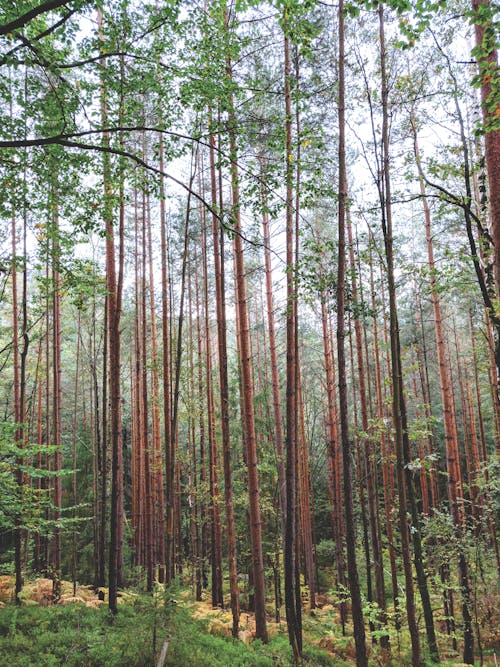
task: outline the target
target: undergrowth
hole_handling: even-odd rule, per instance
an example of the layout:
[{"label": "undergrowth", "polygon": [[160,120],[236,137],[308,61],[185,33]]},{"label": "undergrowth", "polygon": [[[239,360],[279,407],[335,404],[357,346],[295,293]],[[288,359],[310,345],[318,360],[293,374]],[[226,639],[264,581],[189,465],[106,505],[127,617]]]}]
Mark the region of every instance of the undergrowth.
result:
[{"label": "undergrowth", "polygon": [[[43,607],[35,606],[7,606],[0,609],[0,654],[8,667],[56,667],[60,665],[71,667],[148,667],[155,665],[164,642],[169,642],[165,665],[180,667],[284,667],[294,664],[286,635],[277,635],[266,645],[256,640],[247,646],[243,642],[209,634],[205,621],[192,618],[189,611],[180,604],[170,603],[168,598],[140,596],[132,604],[122,604],[116,617],[111,616],[106,607],[94,609],[78,603],[66,606]],[[326,651],[307,645],[304,650],[304,665],[326,667],[342,665],[338,660],[334,663]]]}]

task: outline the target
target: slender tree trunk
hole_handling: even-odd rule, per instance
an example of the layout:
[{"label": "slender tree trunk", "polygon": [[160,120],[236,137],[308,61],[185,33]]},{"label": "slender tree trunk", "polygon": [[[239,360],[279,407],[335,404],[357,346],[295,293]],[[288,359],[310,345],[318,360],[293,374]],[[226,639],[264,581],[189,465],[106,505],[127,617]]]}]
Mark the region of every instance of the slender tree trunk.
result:
[{"label": "slender tree trunk", "polygon": [[219,463],[216,438],[215,409],[213,390],[212,365],[212,356],[208,302],[208,276],[205,221],[202,213],[201,246],[202,283],[200,291],[197,283],[197,290],[202,294],[204,314],[204,341],[206,406],[209,460],[209,478],[211,517],[212,539],[212,607],[224,606],[222,587],[222,557],[221,534],[219,502],[218,467]]},{"label": "slender tree trunk", "polygon": [[286,488],[283,437],[283,425],[281,405],[281,396],[279,378],[274,315],[274,304],[272,282],[271,253],[269,222],[269,215],[267,209],[267,199],[264,180],[264,185],[262,189],[263,217],[262,215],[265,270],[267,317],[271,371],[271,380],[273,404],[273,422],[277,461],[279,491],[278,495],[280,506],[280,521],[282,540],[284,546],[286,518]]},{"label": "slender tree trunk", "polygon": [[[341,484],[341,464],[342,454],[338,434],[338,418],[336,405],[337,401],[336,394],[333,345],[328,319],[326,294],[322,294],[321,299],[321,309],[323,348],[325,363],[327,404],[327,442],[328,488],[329,498],[331,505],[332,531],[335,544],[335,556],[337,575],[337,585],[341,588],[345,586],[344,532],[342,515],[343,511],[343,501],[340,490]],[[343,635],[345,630],[345,624],[347,620],[347,612],[345,602],[340,602],[340,612]]]},{"label": "slender tree trunk", "polygon": [[[142,366],[141,367],[141,396],[143,420],[142,424],[143,434],[143,452],[144,456],[145,508],[145,563],[147,579],[147,591],[152,593],[154,576],[153,512],[153,481],[151,468],[152,464],[152,447],[149,423],[148,378],[147,360],[148,356],[147,345],[148,324],[147,317],[147,284],[146,280],[147,266],[147,197],[146,193],[147,185],[147,179],[143,184],[141,215],[141,240],[142,256],[141,260],[140,307],[140,341]],[[143,156],[146,154],[144,133],[143,135]]]},{"label": "slender tree trunk", "polygon": [[[372,448],[370,441],[367,437],[364,443],[364,448],[368,501],[369,521],[375,579],[376,598],[380,611],[380,623],[384,624],[386,620],[386,610],[385,591],[380,526],[377,508],[375,473]],[[369,433],[368,413],[365,376],[362,335],[360,318],[356,315],[356,305],[358,305],[358,295],[352,229],[349,211],[347,209],[346,216],[349,251],[353,305],[355,310],[354,327],[358,368],[358,380],[362,429],[364,433]],[[390,649],[388,635],[381,635],[381,646],[386,650]]]},{"label": "slender tree trunk", "polygon": [[301,521],[300,523],[303,542],[303,546],[305,569],[305,577],[309,593],[309,608],[312,610],[316,608],[316,592],[314,570],[314,557],[313,540],[311,523],[311,501],[309,477],[309,455],[306,437],[304,409],[304,402],[303,395],[301,374],[299,370],[298,376],[297,393],[297,411],[299,420],[298,437],[298,468],[300,508]]},{"label": "slender tree trunk", "polygon": [[[446,354],[446,347],[443,339],[441,310],[435,277],[430,212],[425,195],[425,186],[415,131],[414,148],[424,209],[428,260],[434,312],[436,339],[445,430],[445,438],[448,481],[448,493],[450,509],[459,539],[465,524],[465,512],[456,419],[452,395],[451,371]],[[464,626],[464,662],[470,664],[473,659],[473,636],[469,612],[470,600],[464,596],[462,607]],[[459,561],[462,595],[467,597],[469,589],[466,557],[461,553]]]},{"label": "slender tree trunk", "polygon": [[[160,176],[160,228],[161,260],[162,346],[162,378],[163,400],[163,417],[165,460],[165,551],[166,577],[166,583],[170,585],[173,575],[173,516],[172,512],[173,502],[172,445],[171,382],[171,372],[170,355],[171,351],[170,340],[169,315],[167,252],[166,220],[165,197],[165,188],[164,177]],[[164,152],[163,135],[160,135],[159,144],[159,170],[164,173]]]},{"label": "slender tree trunk", "polygon": [[480,80],[481,100],[482,112],[485,131],[484,136],[486,161],[489,189],[489,204],[494,252],[494,270],[497,299],[500,294],[500,130],[497,122],[500,111],[500,101],[498,91],[499,76],[496,33],[495,32],[493,8],[489,0],[472,0],[476,41],[476,48],[479,52],[477,56]]},{"label": "slender tree trunk", "polygon": [[[227,349],[226,301],[225,292],[224,233],[219,227],[219,222],[214,212],[212,216],[212,233],[215,285],[217,330],[218,360],[220,399],[220,411],[223,457],[224,483],[224,497],[226,509],[226,519],[231,608],[232,616],[232,635],[236,638],[238,634],[240,613],[237,574],[236,541],[235,531],[231,444],[230,432],[229,391]],[[209,154],[210,166],[210,176],[211,204],[214,211],[218,210],[222,213],[223,204],[221,191],[221,201],[217,207],[217,184],[215,162],[215,137],[211,133]],[[210,126],[212,119],[209,115]]]},{"label": "slender tree trunk", "polygon": [[[233,97],[230,93],[228,104],[228,131],[230,147],[230,163],[232,202],[231,218],[234,232],[235,278],[237,293],[237,312],[240,335],[240,352],[243,422],[248,478],[250,529],[255,600],[256,637],[267,643],[268,639],[266,619],[264,569],[262,545],[262,530],[259,497],[259,481],[257,465],[257,453],[255,427],[253,374],[252,373],[248,313],[246,291],[245,271],[241,233],[241,226],[238,163],[236,136],[236,122]],[[230,56],[226,56],[226,73],[229,83],[233,80]],[[226,31],[229,30],[228,15],[226,11],[224,17]]]},{"label": "slender tree trunk", "polygon": [[[81,320],[81,314],[78,310],[77,323],[77,337],[76,360],[76,365],[73,406],[73,421],[72,464],[73,469],[72,474],[72,502],[75,509],[73,509],[73,520],[76,520],[77,516],[76,506],[78,501],[77,496],[77,427],[78,423],[77,419],[78,409],[79,387],[80,359]],[[72,534],[72,572],[73,596],[76,597],[77,581],[78,555],[78,535],[76,523],[74,524]]]},{"label": "slender tree trunk", "polygon": [[[419,635],[416,617],[415,601],[407,515],[407,498],[409,477],[405,475],[405,467],[408,462],[408,443],[405,400],[403,386],[399,332],[394,271],[391,195],[389,165],[388,93],[384,24],[384,15],[383,4],[379,6],[383,119],[382,137],[383,169],[381,188],[382,198],[382,222],[384,237],[389,298],[391,369],[393,392],[393,418],[395,429],[396,465],[396,473],[399,501],[398,506],[406,590],[406,608],[412,648],[412,667],[422,667],[423,663],[421,656]],[[417,532],[419,526],[412,526]]]},{"label": "slender tree trunk", "polygon": [[296,660],[302,655],[302,630],[300,622],[300,595],[297,599],[295,586],[297,562],[296,551],[297,529],[296,511],[297,503],[297,453],[296,408],[297,404],[296,387],[297,370],[296,347],[296,299],[294,265],[294,236],[292,168],[293,153],[292,140],[292,115],[290,81],[291,73],[290,50],[286,25],[284,42],[285,72],[285,112],[286,150],[285,154],[286,168],[286,254],[287,274],[286,279],[287,289],[286,338],[286,465],[286,515],[284,561],[284,579],[286,615],[289,640]]},{"label": "slender tree trunk", "polygon": [[102,392],[102,434],[100,430],[98,386],[97,381],[97,370],[94,361],[95,388],[96,398],[95,402],[96,416],[96,445],[101,454],[100,474],[101,478],[99,518],[98,547],[97,585],[104,586],[105,582],[107,506],[108,486],[108,384],[109,380],[108,373],[108,344],[109,300],[106,294],[104,305],[103,342]]},{"label": "slender tree trunk", "polygon": [[[36,379],[37,399],[36,403],[37,409],[37,429],[36,442],[39,446],[43,445],[43,379],[42,368],[43,338],[41,336],[39,344]],[[40,573],[42,570],[42,547],[43,541],[39,533],[37,532],[34,539],[33,568],[34,573]],[[43,470],[43,461],[41,451],[39,451],[36,461],[37,468]],[[37,492],[41,495],[43,487],[41,478],[38,477],[36,487]]]},{"label": "slender tree trunk", "polygon": [[338,260],[336,297],[337,305],[337,348],[340,432],[342,447],[343,469],[343,483],[348,579],[351,597],[357,667],[367,667],[368,661],[366,650],[365,631],[356,558],[356,542],[352,486],[351,457],[352,453],[349,435],[345,348],[345,272],[346,266],[345,221],[347,205],[347,180],[345,144],[345,46],[344,1],[340,0],[338,10],[339,61],[338,66],[338,100],[339,134],[338,157],[339,161],[338,226]]},{"label": "slender tree trunk", "polygon": [[60,259],[59,232],[59,223],[57,201],[57,193],[53,193],[54,216],[52,222],[53,229],[52,262],[52,277],[53,285],[52,308],[52,326],[53,330],[52,343],[52,366],[53,384],[52,407],[52,444],[57,448],[54,455],[54,470],[56,474],[54,481],[54,496],[53,494],[55,528],[52,546],[53,584],[53,601],[58,603],[61,593],[61,567],[62,549],[61,530],[58,524],[61,517],[62,501],[62,479],[58,474],[62,469],[62,393],[61,344],[61,282],[59,270]]},{"label": "slender tree trunk", "polygon": [[[19,446],[23,438],[23,429],[19,426],[21,422],[20,395],[19,360],[19,337],[17,263],[17,240],[16,217],[13,209],[11,220],[12,259],[11,270],[12,293],[13,365],[13,391],[14,419],[16,426],[16,442]],[[22,546],[23,532],[21,526],[22,518],[16,515],[15,524],[15,596],[16,604],[22,604],[19,596],[23,585],[22,562]],[[20,467],[16,473],[16,483],[21,496],[24,479],[20,468],[23,462],[19,457],[16,464]]]},{"label": "slender tree trunk", "polygon": [[153,487],[152,496],[154,523],[154,563],[158,565],[158,579],[160,583],[164,583],[165,573],[165,515],[162,462],[159,377],[158,373],[159,361],[157,338],[157,328],[155,302],[155,291],[153,261],[153,252],[150,203],[148,195],[146,214],[147,230],[149,298],[151,340],[151,422],[152,444],[151,448],[152,464],[152,483]]},{"label": "slender tree trunk", "polygon": [[[365,558],[367,601],[373,603],[373,595],[372,574],[371,570],[372,564],[370,549],[370,542],[368,532],[368,521],[365,496],[366,464],[364,468],[361,456],[361,444],[358,435],[359,430],[357,400],[357,388],[354,381],[351,386],[352,395],[354,436],[354,445],[358,486],[359,503],[361,514],[364,554]],[[349,336],[350,364],[352,378],[356,377],[354,359],[354,353],[352,336]],[[373,634],[375,627],[374,621],[370,619],[369,624],[370,630]],[[351,317],[349,316],[348,330],[352,330],[351,321]],[[372,641],[376,643],[376,638],[372,635]]]},{"label": "slender tree trunk", "polygon": [[431,297],[433,306],[437,356],[438,360],[442,405],[445,433],[445,440],[450,508],[452,512],[456,512],[462,516],[464,512],[462,484],[459,463],[458,434],[456,423],[456,417],[452,397],[450,370],[446,354],[446,345],[443,332],[441,307],[436,276],[432,237],[430,209],[427,201],[416,133],[414,139],[414,150],[419,176],[420,191],[424,210],[425,227]]},{"label": "slender tree trunk", "polygon": [[188,195],[186,205],[183,252],[182,259],[180,296],[174,378],[174,385],[172,393],[172,416],[170,430],[171,441],[168,450],[170,468],[166,475],[167,485],[167,553],[171,559],[167,583],[173,578],[178,558],[182,545],[177,539],[180,525],[180,517],[175,509],[180,499],[177,493],[178,482],[180,482],[178,468],[176,461],[178,426],[178,413],[183,345],[184,306],[186,282],[186,272],[188,261],[190,223],[191,213],[191,193],[195,175],[195,167],[192,161]]},{"label": "slender tree trunk", "polygon": [[[391,514],[392,500],[390,489],[390,468],[386,429],[381,429],[380,438],[381,444],[382,473],[385,517],[391,575],[391,583],[395,614],[395,626],[399,631],[400,625],[399,592],[397,576],[397,569],[392,518]],[[373,319],[373,340],[377,417],[381,427],[386,418],[384,407],[385,403],[382,388],[382,380],[377,315]],[[372,253],[370,244],[370,275],[371,305],[375,314],[376,304],[375,287],[373,274]]]},{"label": "slender tree trunk", "polygon": [[[109,392],[111,439],[111,498],[110,521],[109,574],[109,609],[113,614],[117,614],[117,594],[123,575],[123,447],[120,369],[121,367],[121,335],[120,326],[123,265],[124,208],[123,192],[120,192],[118,277],[116,267],[114,228],[112,218],[110,171],[109,155],[105,154],[103,171],[105,211],[106,251],[106,284],[108,296],[109,334]],[[105,82],[101,80],[101,116],[105,127],[107,124],[107,96]],[[103,145],[109,148],[109,133],[103,133]],[[102,13],[98,12],[99,33],[101,33],[103,25]],[[121,65],[121,76],[123,77],[123,65]],[[100,67],[105,67],[104,61]]]}]

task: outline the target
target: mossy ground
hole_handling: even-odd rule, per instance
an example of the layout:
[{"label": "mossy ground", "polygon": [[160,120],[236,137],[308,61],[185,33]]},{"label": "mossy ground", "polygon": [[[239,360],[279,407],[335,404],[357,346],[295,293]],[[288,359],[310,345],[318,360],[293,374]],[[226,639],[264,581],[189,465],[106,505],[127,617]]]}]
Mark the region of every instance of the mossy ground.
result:
[{"label": "mossy ground", "polygon": [[[165,665],[176,667],[284,667],[294,665],[284,622],[269,622],[270,643],[266,645],[253,639],[254,621],[252,614],[243,611],[240,620],[240,639],[231,639],[231,614],[228,610],[213,609],[208,601],[195,602],[187,588],[163,590],[159,587],[153,597],[127,590],[121,598],[120,611],[116,617],[111,616],[105,603],[95,604],[96,594],[89,588],[81,587],[74,597],[67,582],[63,584],[64,604],[44,607],[46,580],[37,580],[26,585],[22,606],[17,607],[8,601],[0,610],[0,656],[4,657],[2,663],[11,667],[55,667],[61,665],[72,667],[148,667],[156,664],[164,642],[169,642]],[[356,664],[351,627],[347,626],[343,636],[335,601],[324,597],[321,607],[310,613],[304,613],[304,665],[323,667],[345,667]],[[370,665],[404,667],[411,664],[408,639],[403,628],[399,637],[392,637],[392,662],[383,658],[378,645],[370,646]],[[461,665],[459,656],[444,649],[442,666]],[[493,652],[486,650],[483,665],[495,665]],[[442,648],[447,644],[443,636]]]}]

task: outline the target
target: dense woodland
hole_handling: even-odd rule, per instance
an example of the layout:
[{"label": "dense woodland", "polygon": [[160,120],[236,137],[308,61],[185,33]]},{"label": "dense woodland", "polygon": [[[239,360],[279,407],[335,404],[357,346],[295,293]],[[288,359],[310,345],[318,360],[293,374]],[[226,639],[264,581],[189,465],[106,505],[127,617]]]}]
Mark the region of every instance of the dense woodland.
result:
[{"label": "dense woodland", "polygon": [[356,665],[437,663],[452,651],[466,664],[482,663],[499,644],[490,627],[498,622],[498,451],[500,444],[500,78],[497,59],[498,9],[487,0],[400,0],[278,1],[172,0],[0,0],[0,574],[15,577],[14,600],[21,604],[24,582],[42,576],[53,579],[52,603],[60,601],[63,579],[105,588],[110,612],[119,619],[119,592],[135,586],[150,592],[175,584],[191,588],[194,597],[231,610],[233,637],[238,637],[242,615],[255,615],[255,637],[267,644],[269,622],[283,621],[295,660],[302,660],[304,622],[329,600],[342,633],[354,637]]}]

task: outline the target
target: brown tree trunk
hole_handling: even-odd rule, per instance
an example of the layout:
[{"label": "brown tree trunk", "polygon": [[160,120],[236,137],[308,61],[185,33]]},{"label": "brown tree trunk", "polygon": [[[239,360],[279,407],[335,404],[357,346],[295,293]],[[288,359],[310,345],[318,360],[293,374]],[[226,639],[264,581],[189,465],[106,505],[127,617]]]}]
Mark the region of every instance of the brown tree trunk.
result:
[{"label": "brown tree trunk", "polygon": [[195,174],[195,168],[192,162],[188,196],[186,205],[181,277],[180,296],[174,376],[174,383],[172,395],[172,416],[170,430],[171,441],[168,450],[169,462],[169,469],[166,474],[167,488],[167,554],[171,558],[170,565],[167,569],[167,583],[169,583],[179,568],[179,562],[182,545],[179,534],[181,523],[181,518],[177,510],[180,500],[180,494],[177,490],[180,485],[179,469],[176,461],[178,430],[178,410],[182,362],[183,344],[184,307],[186,287],[186,273],[188,261],[191,208],[191,195]]},{"label": "brown tree trunk", "polygon": [[163,584],[165,572],[165,514],[163,482],[161,432],[159,377],[158,373],[159,363],[155,301],[155,292],[153,262],[153,252],[150,205],[148,196],[146,213],[148,257],[149,293],[150,325],[151,331],[151,423],[152,443],[151,447],[152,469],[152,498],[154,521],[153,533],[154,559],[154,564],[158,566],[158,581]]},{"label": "brown tree trunk", "polygon": [[[399,332],[394,271],[391,195],[389,164],[388,90],[386,67],[386,50],[384,26],[384,12],[383,5],[379,5],[379,27],[381,62],[383,120],[382,141],[383,166],[380,187],[382,210],[382,224],[384,237],[389,299],[390,329],[391,370],[393,393],[393,419],[395,428],[396,472],[398,495],[399,522],[406,588],[406,608],[412,648],[412,667],[422,667],[423,662],[421,657],[420,642],[416,617],[415,601],[407,515],[407,494],[412,492],[407,483],[412,481],[405,471],[409,458],[405,400],[403,386]],[[418,532],[418,526],[411,527]]]},{"label": "brown tree trunk", "polygon": [[263,215],[262,217],[265,270],[267,321],[271,370],[271,380],[273,407],[273,418],[274,433],[277,461],[279,493],[278,494],[280,510],[280,521],[282,540],[284,546],[286,515],[286,491],[285,468],[283,437],[283,425],[281,405],[281,394],[280,390],[274,316],[274,301],[273,297],[269,219],[267,208],[267,198],[264,184],[262,191]]},{"label": "brown tree trunk", "polygon": [[[16,219],[14,210],[11,219],[12,262],[11,267],[12,295],[13,361],[13,389],[14,421],[16,425],[16,441],[18,445],[23,441],[23,429],[17,426],[21,423],[20,390],[19,363],[19,338],[17,264],[17,242]],[[21,517],[15,517],[15,596],[16,604],[21,604],[20,594],[23,585],[22,562],[22,542],[23,532],[21,526]],[[18,457],[17,464],[19,468],[16,473],[16,482],[20,494],[23,484],[23,474],[20,468],[24,462]]]},{"label": "brown tree trunk", "polygon": [[[162,340],[162,378],[163,400],[163,417],[165,460],[165,545],[166,583],[170,584],[173,577],[173,515],[172,511],[173,503],[172,444],[171,383],[170,342],[168,283],[167,250],[165,195],[165,188],[164,177],[160,176],[160,219],[161,265]],[[162,174],[164,170],[164,154],[163,135],[160,135],[159,144],[159,167]]]},{"label": "brown tree trunk", "polygon": [[[217,333],[220,403],[220,411],[223,457],[224,483],[224,495],[226,510],[226,519],[231,606],[232,618],[232,634],[235,639],[238,635],[240,610],[239,605],[239,594],[237,576],[236,541],[235,530],[230,429],[228,367],[227,354],[227,338],[224,253],[224,232],[219,227],[219,222],[214,212],[212,216],[212,232],[215,284]],[[215,163],[215,137],[211,133],[209,154],[210,166],[210,180],[212,209],[222,211],[223,207],[222,196],[217,208],[217,185]],[[211,125],[211,116],[208,121]]]},{"label": "brown tree trunk", "polygon": [[[79,394],[80,354],[81,324],[81,314],[78,310],[77,323],[77,332],[76,365],[74,390],[72,436],[72,488],[73,520],[77,519],[77,512],[76,508],[78,500],[77,495],[77,427],[78,423],[77,419]],[[73,597],[76,597],[77,581],[78,553],[78,537],[77,526],[75,522],[72,533],[72,564],[71,569],[72,573],[73,593]]]},{"label": "brown tree trunk", "polygon": [[[109,155],[105,154],[104,159],[103,180],[105,208],[106,252],[106,285],[108,296],[109,336],[109,393],[111,440],[111,498],[110,521],[109,574],[109,609],[113,614],[117,614],[117,593],[123,577],[123,445],[120,371],[121,367],[121,335],[120,326],[123,273],[124,201],[121,183],[120,186],[119,245],[118,276],[116,268],[115,241],[111,199],[112,192]],[[107,126],[107,95],[104,80],[101,80],[101,115],[104,126]],[[103,133],[103,147],[109,147],[109,133]],[[103,22],[101,11],[98,15],[99,34],[102,30]],[[123,61],[121,61],[121,78],[124,76]],[[104,61],[100,67],[105,67]]]},{"label": "brown tree trunk", "polygon": [[[361,446],[359,432],[357,391],[356,382],[351,382],[352,402],[352,406],[354,434],[354,447],[356,463],[356,474],[358,485],[359,503],[361,515],[362,532],[363,536],[362,540],[364,553],[366,573],[366,596],[369,603],[373,603],[372,566],[372,560],[370,550],[370,541],[368,533],[368,521],[365,496],[366,464],[364,467],[361,457]],[[353,339],[349,335],[350,369],[352,378],[356,377],[354,358]],[[370,618],[369,625],[372,634],[375,630],[375,624]],[[349,313],[348,330],[352,331],[351,318]],[[376,643],[376,638],[372,635],[372,641]]]},{"label": "brown tree trunk", "polygon": [[[338,418],[336,406],[336,395],[333,347],[328,318],[327,310],[326,295],[321,295],[321,309],[323,348],[325,363],[327,408],[327,422],[326,426],[327,438],[328,491],[331,505],[332,531],[335,544],[335,555],[337,575],[337,584],[340,588],[345,587],[344,536],[343,521],[342,517],[343,511],[343,499],[340,491],[341,483],[341,464],[342,456],[338,434]],[[347,617],[345,604],[340,602],[340,611],[342,626],[344,634]]]},{"label": "brown tree trunk", "polygon": [[[369,521],[375,580],[376,600],[380,610],[380,623],[384,624],[386,620],[386,604],[380,526],[377,508],[375,473],[372,448],[369,438],[365,438],[364,445],[364,453],[366,473],[366,482],[368,498]],[[366,377],[363,353],[361,322],[356,310],[358,303],[358,295],[352,231],[352,226],[348,210],[346,216],[349,251],[352,292],[352,300],[355,314],[354,321],[354,326],[358,367],[358,381],[362,429],[365,434],[369,432],[368,413],[365,376]],[[388,636],[382,635],[380,641],[382,646],[386,651],[390,648]]]},{"label": "brown tree trunk", "polygon": [[430,211],[426,197],[424,180],[420,160],[417,138],[415,133],[414,138],[414,149],[416,162],[419,173],[420,190],[424,211],[425,228],[431,297],[433,306],[437,354],[438,360],[442,406],[444,423],[450,509],[452,513],[463,518],[464,513],[462,483],[459,462],[458,435],[456,423],[456,417],[452,397],[450,370],[446,355],[446,345],[443,332],[441,308],[437,284],[433,248]]},{"label": "brown tree trunk", "polygon": [[346,259],[345,235],[347,200],[347,175],[345,145],[345,46],[344,1],[340,0],[338,10],[339,61],[338,66],[338,100],[339,134],[338,156],[339,162],[338,207],[338,261],[336,299],[337,305],[337,348],[340,432],[342,447],[343,471],[343,486],[348,577],[352,608],[357,667],[367,667],[368,661],[366,650],[365,631],[356,558],[356,543],[352,485],[351,460],[351,444],[349,435],[345,348],[345,281]]},{"label": "brown tree trunk", "polygon": [[[245,269],[241,233],[241,225],[237,145],[236,140],[236,122],[233,97],[230,93],[228,103],[228,130],[230,149],[230,164],[232,203],[231,220],[234,233],[235,281],[237,292],[237,313],[240,333],[239,340],[244,435],[248,476],[250,530],[255,601],[256,637],[267,643],[268,639],[266,619],[264,569],[262,545],[262,531],[260,511],[254,407],[253,403],[254,393],[251,358],[248,313],[246,291]],[[226,75],[229,82],[233,81],[231,58],[226,55]],[[225,30],[229,29],[229,18],[227,12],[224,13]]]},{"label": "brown tree trunk", "polygon": [[[427,360],[427,350],[425,334],[425,330],[423,324],[422,306],[418,290],[415,287],[416,301],[416,323],[417,327],[421,332],[422,343],[417,343],[417,356],[419,371],[421,392],[423,397],[425,416],[430,425],[432,417],[429,380]],[[430,494],[428,512],[439,506],[440,495],[439,491],[437,466],[433,465],[430,470],[426,471],[426,475],[430,490]],[[430,429],[427,439],[426,454],[428,456],[436,457],[434,437]]]},{"label": "brown tree trunk", "polygon": [[[145,541],[145,565],[147,578],[146,583],[147,591],[152,593],[154,576],[153,522],[153,489],[151,469],[152,457],[151,441],[149,423],[148,383],[147,362],[147,336],[148,332],[147,311],[147,286],[146,282],[147,262],[147,237],[146,233],[147,219],[147,199],[146,194],[147,180],[143,184],[141,219],[141,240],[142,256],[141,260],[140,305],[140,324],[141,370],[141,387],[142,393],[140,397],[143,417],[142,427],[145,493],[144,499],[145,511],[144,515]],[[143,155],[146,155],[145,144],[145,138],[143,133]]]},{"label": "brown tree trunk", "polygon": [[291,128],[292,116],[290,81],[291,73],[290,50],[286,25],[284,43],[285,71],[285,114],[286,148],[285,153],[286,175],[286,256],[287,274],[286,279],[287,289],[286,338],[286,437],[285,441],[286,455],[286,508],[284,566],[285,607],[289,640],[296,660],[302,655],[302,630],[300,622],[300,595],[297,599],[295,584],[298,565],[296,556],[297,522],[296,512],[297,504],[297,433],[296,410],[297,402],[296,389],[297,367],[295,334],[296,336],[296,300],[294,266],[294,236],[292,170],[293,153]]},{"label": "brown tree trunk", "polygon": [[[382,389],[383,385],[380,360],[380,352],[377,315],[373,316],[373,340],[377,417],[380,427],[381,456],[384,505],[386,528],[391,575],[391,582],[395,613],[395,626],[399,630],[400,624],[399,591],[397,577],[397,570],[392,518],[391,514],[392,498],[390,487],[390,465],[386,430],[382,426],[387,417],[384,407],[385,403]],[[376,305],[375,286],[374,282],[371,245],[370,246],[370,275],[371,305],[374,313],[376,313]]]},{"label": "brown tree trunk", "polygon": [[[62,409],[62,397],[61,340],[61,315],[60,311],[61,303],[61,282],[59,270],[60,259],[59,232],[59,223],[57,205],[57,193],[53,193],[54,216],[52,222],[53,229],[52,262],[53,295],[52,300],[52,373],[53,377],[52,412],[52,444],[57,448],[54,454],[54,472],[59,473],[62,468],[62,427],[61,423]],[[58,602],[61,594],[61,563],[62,553],[61,530],[58,524],[61,517],[62,499],[62,478],[57,473],[54,482],[53,500],[54,506],[54,519],[56,523],[52,545],[53,602]]]},{"label": "brown tree trunk", "polygon": [[[448,492],[450,509],[459,540],[465,526],[465,512],[456,420],[452,394],[451,371],[446,355],[446,347],[443,339],[440,304],[435,279],[434,262],[432,242],[430,213],[425,194],[424,180],[419,155],[417,140],[415,133],[415,155],[419,176],[420,186],[424,207],[427,247],[435,322],[436,338],[445,429],[445,438],[448,480]],[[468,574],[467,562],[461,546],[459,562],[462,596],[462,612],[464,624],[464,662],[470,664],[473,660],[474,651],[473,646],[473,634],[471,625]]]},{"label": "brown tree trunk", "polygon": [[309,607],[311,610],[316,608],[316,592],[314,570],[314,556],[311,513],[311,501],[309,477],[309,454],[306,437],[304,410],[304,404],[301,374],[299,369],[298,375],[297,396],[297,411],[299,424],[298,433],[298,472],[300,508],[300,522],[303,547],[305,570],[305,579],[309,593]]},{"label": "brown tree trunk", "polygon": [[500,130],[498,126],[498,117],[500,113],[500,101],[498,89],[499,77],[497,43],[494,22],[493,8],[489,0],[472,0],[476,41],[476,48],[479,52],[477,57],[480,81],[481,101],[484,129],[485,154],[489,188],[489,204],[494,251],[494,270],[497,299],[500,294]]},{"label": "brown tree trunk", "polygon": [[[98,474],[100,471],[100,496],[98,542],[98,551],[96,585],[105,586],[106,554],[107,499],[108,493],[108,385],[109,380],[108,373],[108,348],[109,338],[108,334],[109,312],[109,300],[106,294],[104,305],[103,346],[102,387],[102,433],[100,429],[98,385],[97,380],[96,358],[94,356],[95,396],[96,426],[96,446],[100,455],[100,464]],[[95,330],[93,340],[95,345]]]},{"label": "brown tree trunk", "polygon": [[218,469],[219,461],[216,438],[215,409],[212,373],[212,355],[208,303],[208,288],[206,238],[204,215],[202,217],[201,242],[202,285],[201,292],[203,296],[204,318],[205,352],[205,378],[209,457],[209,468],[212,539],[212,607],[224,606],[222,587],[222,555],[219,498]]}]

